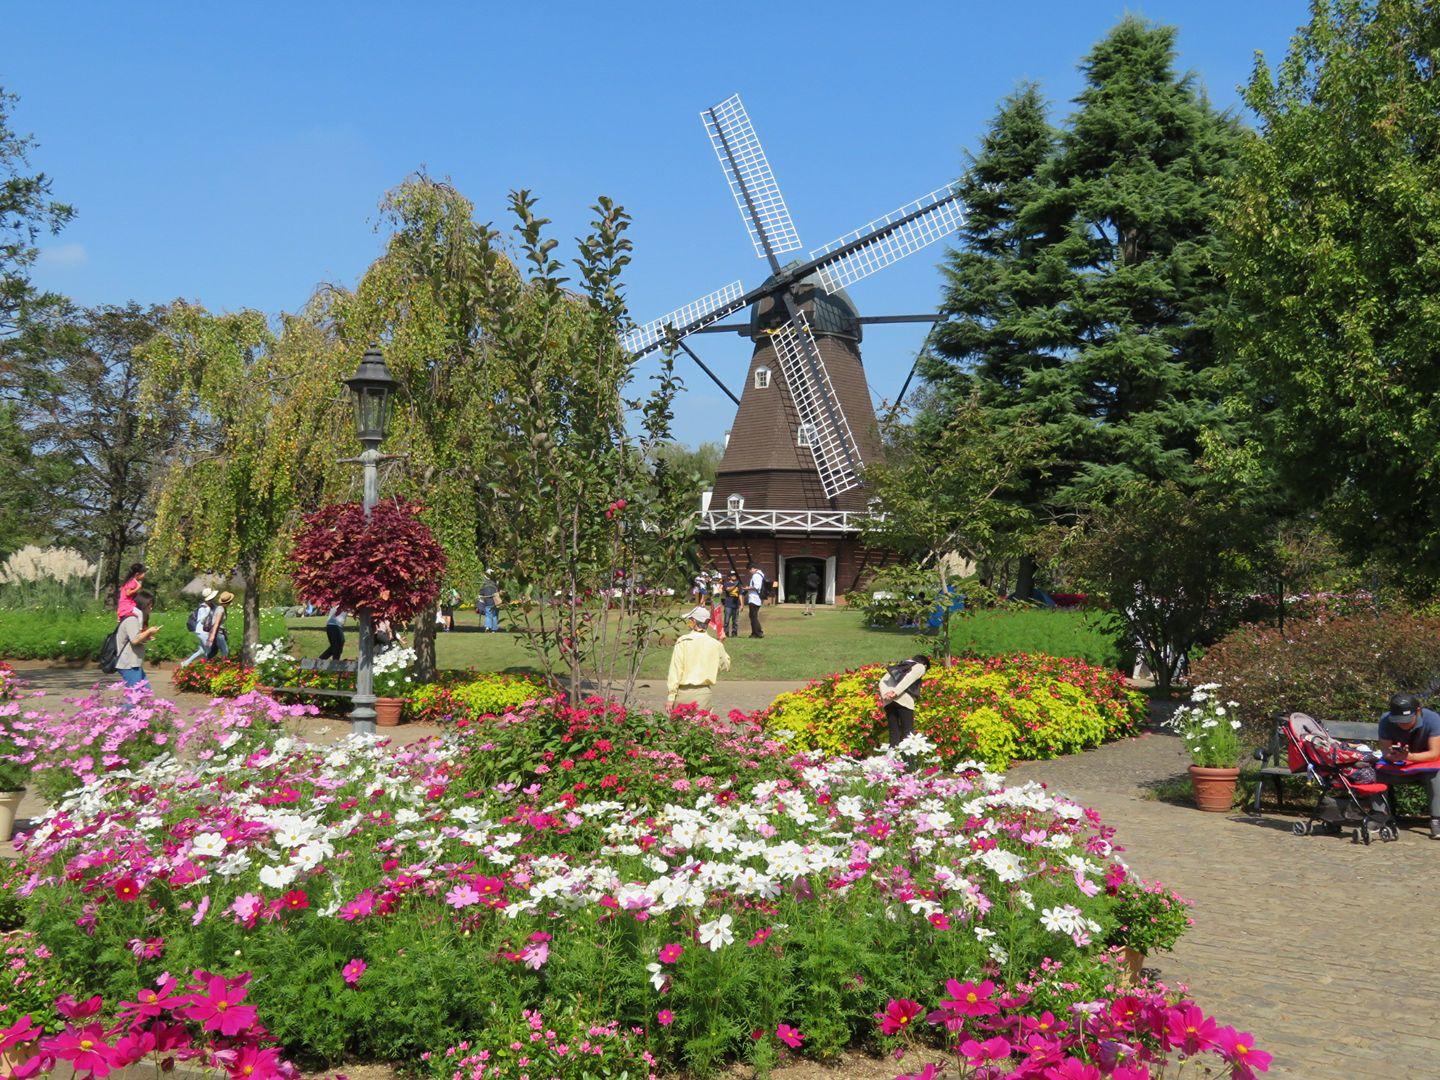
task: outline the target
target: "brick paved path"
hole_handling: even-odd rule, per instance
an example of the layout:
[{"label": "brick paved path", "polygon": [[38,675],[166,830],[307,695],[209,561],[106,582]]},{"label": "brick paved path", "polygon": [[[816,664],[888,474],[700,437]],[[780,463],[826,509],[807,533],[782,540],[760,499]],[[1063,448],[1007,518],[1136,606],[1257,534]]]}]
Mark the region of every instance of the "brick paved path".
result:
[{"label": "brick paved path", "polygon": [[1276,1056],[1271,1075],[1319,1080],[1440,1078],[1440,1029],[1432,1020],[1440,1006],[1440,978],[1428,947],[1440,938],[1434,915],[1440,884],[1440,846],[1414,821],[1397,842],[1366,847],[1335,837],[1294,837],[1291,818],[1211,814],[1144,798],[1144,783],[1183,774],[1187,763],[1177,737],[1150,734],[1064,759],[1013,766],[1013,780],[1037,779],[1100,811],[1133,868],[1147,878],[1158,878],[1195,902],[1194,926],[1173,952],[1146,960],[1167,982],[1188,984],[1199,1004],[1222,1021],[1253,1032],[1260,1047]]}]

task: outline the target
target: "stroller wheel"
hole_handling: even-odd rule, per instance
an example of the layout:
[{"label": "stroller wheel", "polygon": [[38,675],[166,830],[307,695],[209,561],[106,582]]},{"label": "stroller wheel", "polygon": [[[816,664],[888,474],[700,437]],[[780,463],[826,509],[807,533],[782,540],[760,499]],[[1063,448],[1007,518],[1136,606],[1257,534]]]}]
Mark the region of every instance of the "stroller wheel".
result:
[{"label": "stroller wheel", "polygon": [[1355,831],[1355,840],[1369,846],[1372,840],[1368,823],[1362,820],[1360,824]]},{"label": "stroller wheel", "polygon": [[1307,835],[1310,830],[1310,822],[1297,822],[1293,824],[1292,829],[1293,834],[1299,836]]},{"label": "stroller wheel", "polygon": [[1388,825],[1380,826],[1379,832],[1379,836],[1382,841],[1387,842],[1398,840],[1398,831],[1395,827]]}]

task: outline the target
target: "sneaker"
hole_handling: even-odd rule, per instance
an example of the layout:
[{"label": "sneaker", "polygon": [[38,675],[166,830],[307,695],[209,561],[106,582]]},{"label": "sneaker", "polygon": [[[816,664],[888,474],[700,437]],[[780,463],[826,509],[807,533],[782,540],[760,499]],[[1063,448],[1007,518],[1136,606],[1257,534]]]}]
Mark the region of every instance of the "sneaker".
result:
[{"label": "sneaker", "polygon": [[1440,818],[1430,818],[1430,838],[1433,840],[1440,840]]}]

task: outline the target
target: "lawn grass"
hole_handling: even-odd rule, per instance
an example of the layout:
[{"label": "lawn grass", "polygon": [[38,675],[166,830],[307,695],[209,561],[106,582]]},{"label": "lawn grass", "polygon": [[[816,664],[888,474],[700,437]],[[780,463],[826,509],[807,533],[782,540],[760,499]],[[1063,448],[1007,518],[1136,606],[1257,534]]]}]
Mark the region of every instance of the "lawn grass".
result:
[{"label": "lawn grass", "polygon": [[[725,640],[733,665],[727,678],[749,680],[808,680],[832,672],[930,651],[934,639],[911,630],[867,628],[859,612],[846,608],[820,608],[814,616],[804,616],[799,605],[765,606],[762,616],[764,639],[750,639],[743,617],[741,636]],[[1072,611],[980,612],[952,628],[952,641],[984,656],[1017,651],[1039,651],[1101,662],[1106,655],[1107,639],[1085,621],[1088,617]],[[457,612],[455,631],[438,634],[437,651],[440,668],[537,673],[536,661],[518,636],[508,632],[485,634],[479,630],[479,617],[472,612]],[[327,646],[322,617],[289,620],[298,656],[316,656]],[[641,674],[645,678],[664,678],[674,633],[646,655]],[[352,626],[347,638],[346,656],[355,656],[356,640]]]}]

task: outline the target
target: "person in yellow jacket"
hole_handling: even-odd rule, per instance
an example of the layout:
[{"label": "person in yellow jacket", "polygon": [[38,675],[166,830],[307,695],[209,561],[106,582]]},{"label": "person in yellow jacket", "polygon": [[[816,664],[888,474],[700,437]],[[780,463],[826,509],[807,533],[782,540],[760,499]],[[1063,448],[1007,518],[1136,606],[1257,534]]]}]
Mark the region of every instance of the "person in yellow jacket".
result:
[{"label": "person in yellow jacket", "polygon": [[713,688],[720,672],[729,670],[730,659],[722,643],[705,632],[712,614],[706,607],[697,606],[686,615],[688,631],[677,640],[672,654],[667,683],[669,705],[694,704],[709,711],[711,705]]}]

